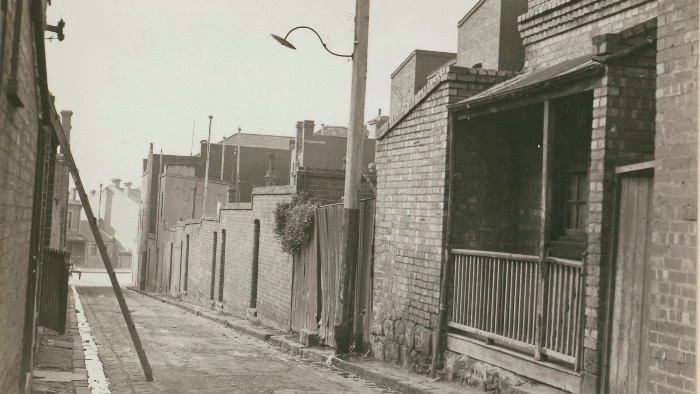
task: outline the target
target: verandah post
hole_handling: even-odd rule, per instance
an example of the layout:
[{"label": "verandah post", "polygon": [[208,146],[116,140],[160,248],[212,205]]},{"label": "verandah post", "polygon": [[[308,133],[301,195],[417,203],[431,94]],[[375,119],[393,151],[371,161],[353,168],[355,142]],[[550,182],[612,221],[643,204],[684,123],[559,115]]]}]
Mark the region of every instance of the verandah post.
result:
[{"label": "verandah post", "polygon": [[545,360],[547,356],[543,354],[544,340],[546,312],[547,297],[548,275],[546,264],[547,252],[550,238],[551,216],[551,191],[552,181],[551,172],[553,139],[554,113],[550,100],[546,100],[543,105],[542,156],[541,204],[540,223],[539,264],[539,271],[537,287],[537,310],[535,332],[535,346],[534,357],[538,360]]}]

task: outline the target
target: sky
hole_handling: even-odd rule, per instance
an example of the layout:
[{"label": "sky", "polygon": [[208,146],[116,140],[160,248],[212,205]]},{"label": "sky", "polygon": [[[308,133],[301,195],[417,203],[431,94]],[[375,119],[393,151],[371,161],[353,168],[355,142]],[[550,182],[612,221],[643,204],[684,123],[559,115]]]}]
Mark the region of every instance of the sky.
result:
[{"label": "sky", "polygon": [[[113,177],[141,185],[142,163],[152,142],[156,153],[189,155],[198,142],[207,138],[210,114],[212,142],[237,132],[294,136],[296,121],[313,120],[317,124],[348,126],[352,61],[325,52],[318,39],[310,30],[297,30],[288,37],[298,50],[285,48],[272,39],[270,34],[284,35],[296,25],[313,26],[333,52],[347,54],[353,51],[355,2],[351,0],[121,0],[53,0],[47,11],[47,24],[54,25],[62,18],[65,22],[65,41],[46,40],[49,88],[55,96],[56,110],[73,110],[71,146],[85,189],[90,190],[109,183]],[[380,108],[383,115],[389,115],[391,73],[416,49],[457,52],[457,23],[471,8],[477,0],[375,0],[371,3],[365,120],[376,117]]]}]

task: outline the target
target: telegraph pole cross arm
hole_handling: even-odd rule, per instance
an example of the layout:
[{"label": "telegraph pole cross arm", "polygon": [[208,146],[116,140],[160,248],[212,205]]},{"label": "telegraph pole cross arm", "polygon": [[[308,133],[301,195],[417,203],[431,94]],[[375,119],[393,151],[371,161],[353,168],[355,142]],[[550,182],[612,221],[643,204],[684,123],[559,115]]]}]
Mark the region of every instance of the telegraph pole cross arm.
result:
[{"label": "telegraph pole cross arm", "polygon": [[62,127],[54,115],[52,117],[53,127],[52,127],[61,147],[63,155],[71,173],[89,224],[96,242],[109,277],[123,316],[139,359],[147,381],[153,381],[153,376],[151,368],[127,306],[111,263],[95,217],[90,205],[75,162]]}]

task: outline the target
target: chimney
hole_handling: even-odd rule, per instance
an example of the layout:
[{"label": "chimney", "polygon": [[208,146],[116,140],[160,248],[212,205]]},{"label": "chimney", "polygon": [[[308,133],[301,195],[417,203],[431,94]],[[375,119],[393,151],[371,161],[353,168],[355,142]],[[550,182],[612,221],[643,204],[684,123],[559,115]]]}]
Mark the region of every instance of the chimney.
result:
[{"label": "chimney", "polygon": [[200,140],[200,156],[205,159],[207,156],[207,140]]},{"label": "chimney", "polygon": [[265,178],[266,182],[266,186],[276,186],[279,176],[279,172],[275,170],[275,153],[270,151],[269,155],[268,166],[268,170],[264,178]]},{"label": "chimney", "polygon": [[124,192],[128,197],[131,188],[132,182],[124,182]]},{"label": "chimney", "polygon": [[305,139],[309,139],[313,138],[314,130],[315,125],[313,120],[305,120],[303,123],[303,131],[304,137]]},{"label": "chimney", "polygon": [[120,185],[121,179],[119,178],[112,178],[111,181],[112,182],[114,187],[118,189],[120,189]]},{"label": "chimney", "polygon": [[77,190],[74,186],[72,189],[71,187],[71,192],[72,200],[77,200]]},{"label": "chimney", "polygon": [[381,108],[377,117],[368,121],[367,123],[368,127],[368,138],[372,139],[376,139],[377,133],[389,119],[389,117],[381,115]]},{"label": "chimney", "polygon": [[72,127],[71,119],[73,114],[73,112],[69,110],[65,110],[61,111],[61,118],[62,116],[61,123],[67,140],[70,141],[70,134]]},{"label": "chimney", "polygon": [[94,196],[96,192],[96,190],[92,189],[94,190],[90,190],[89,193],[91,196]]}]

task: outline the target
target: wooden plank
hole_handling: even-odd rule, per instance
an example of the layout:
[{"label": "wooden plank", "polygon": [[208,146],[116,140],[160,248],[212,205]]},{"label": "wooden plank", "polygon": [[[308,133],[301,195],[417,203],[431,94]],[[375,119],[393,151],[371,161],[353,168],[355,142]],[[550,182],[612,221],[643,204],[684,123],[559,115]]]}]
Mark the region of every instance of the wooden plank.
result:
[{"label": "wooden plank", "polygon": [[649,161],[645,162],[615,167],[615,174],[623,174],[627,173],[653,169],[655,168],[655,161]]},{"label": "wooden plank", "polygon": [[534,346],[518,340],[498,335],[492,332],[485,330],[478,329],[473,327],[467,326],[452,322],[449,322],[448,326],[465,332],[470,334],[474,334],[490,340],[486,342],[490,345],[495,343],[495,341],[525,350],[530,351],[534,350]]},{"label": "wooden plank", "polygon": [[485,257],[495,258],[507,260],[530,261],[536,262],[540,259],[538,256],[506,253],[487,251],[476,250],[466,249],[452,249],[451,253],[455,255],[465,255]]},{"label": "wooden plank", "polygon": [[555,264],[580,268],[582,267],[582,261],[562,258],[561,258],[550,256],[546,257],[546,262]]},{"label": "wooden plank", "polygon": [[519,353],[505,349],[486,345],[480,342],[455,334],[447,333],[447,349],[508,370],[515,373],[575,394],[580,393],[581,375],[552,363],[540,362]]}]

